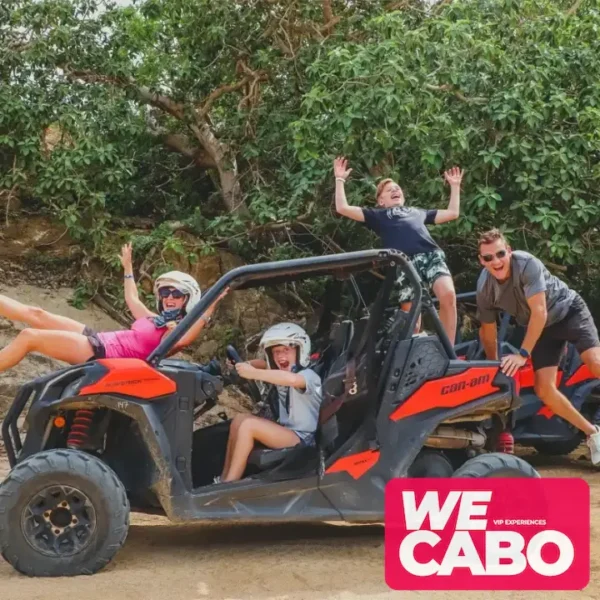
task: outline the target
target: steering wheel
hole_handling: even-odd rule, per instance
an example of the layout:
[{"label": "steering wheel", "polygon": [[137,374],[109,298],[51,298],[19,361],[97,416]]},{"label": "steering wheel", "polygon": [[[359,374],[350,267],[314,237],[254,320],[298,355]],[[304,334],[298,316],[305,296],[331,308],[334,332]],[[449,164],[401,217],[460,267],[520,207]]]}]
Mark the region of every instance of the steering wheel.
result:
[{"label": "steering wheel", "polygon": [[[262,395],[255,381],[242,378],[235,369],[231,370],[230,377],[234,384],[246,391],[253,401],[257,403],[262,401]],[[244,362],[237,351],[232,345],[227,345],[226,352],[227,356],[233,364]]]}]

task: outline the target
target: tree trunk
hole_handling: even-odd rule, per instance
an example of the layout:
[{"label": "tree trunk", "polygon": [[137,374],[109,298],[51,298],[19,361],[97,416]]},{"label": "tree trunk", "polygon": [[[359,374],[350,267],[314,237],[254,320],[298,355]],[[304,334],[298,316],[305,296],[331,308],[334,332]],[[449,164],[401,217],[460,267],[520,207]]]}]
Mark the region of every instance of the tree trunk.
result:
[{"label": "tree trunk", "polygon": [[239,184],[237,164],[235,157],[231,156],[229,147],[218,140],[207,123],[196,125],[192,125],[191,128],[200,144],[217,166],[224,204],[230,213],[236,212],[241,216],[248,216],[249,212],[242,197],[241,188]]},{"label": "tree trunk", "polygon": [[[228,146],[220,141],[214,134],[210,126],[206,121],[206,110],[210,103],[231,86],[224,86],[212,94],[207,105],[195,112],[195,123],[187,124],[203,151],[194,149],[188,145],[184,135],[170,134],[163,138],[165,145],[195,160],[196,164],[210,168],[216,168],[218,172],[224,204],[229,212],[236,212],[241,216],[248,216],[249,212],[243,200],[238,178],[237,163]],[[147,87],[137,85],[134,80],[104,75],[89,71],[71,69],[66,65],[61,65],[68,77],[85,81],[113,85],[134,90],[142,103],[155,107],[172,116],[183,123],[187,122],[184,105],[176,102],[167,96],[152,91]],[[165,133],[154,127],[154,135]],[[257,78],[264,77],[261,73]],[[240,87],[237,83],[234,88]]]}]

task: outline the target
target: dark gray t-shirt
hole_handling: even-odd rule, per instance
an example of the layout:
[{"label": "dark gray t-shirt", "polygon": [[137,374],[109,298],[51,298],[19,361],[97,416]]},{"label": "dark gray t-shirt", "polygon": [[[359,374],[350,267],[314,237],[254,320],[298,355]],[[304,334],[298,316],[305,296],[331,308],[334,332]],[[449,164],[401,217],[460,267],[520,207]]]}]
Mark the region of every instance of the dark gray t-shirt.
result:
[{"label": "dark gray t-shirt", "polygon": [[434,224],[438,209],[427,210],[413,207],[401,207],[397,206],[390,208],[363,208],[364,225],[379,235],[385,248],[391,248],[396,249],[411,257],[417,254],[433,252],[440,249],[436,242],[432,238],[426,225]]},{"label": "dark gray t-shirt", "polygon": [[495,322],[498,311],[505,311],[512,315],[521,326],[527,326],[530,318],[530,310],[526,300],[541,291],[545,291],[548,317],[547,317],[546,328],[565,317],[576,294],[562,281],[550,273],[539,259],[529,253],[522,251],[513,251],[511,257],[511,275],[506,282],[501,283],[484,269],[479,277],[477,285],[477,318],[484,323]]}]

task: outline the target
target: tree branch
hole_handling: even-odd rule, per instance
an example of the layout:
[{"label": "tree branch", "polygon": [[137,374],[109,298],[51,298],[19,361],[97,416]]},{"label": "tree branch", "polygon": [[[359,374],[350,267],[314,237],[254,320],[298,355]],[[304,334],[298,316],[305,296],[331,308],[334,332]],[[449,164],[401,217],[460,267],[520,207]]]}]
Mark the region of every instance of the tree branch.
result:
[{"label": "tree branch", "polygon": [[[201,160],[206,164],[213,163],[218,171],[221,185],[224,204],[230,212],[238,212],[242,215],[248,214],[237,179],[237,168],[235,157],[230,156],[230,149],[217,138],[208,123],[208,110],[213,101],[225,92],[223,87],[219,88],[213,92],[203,107],[191,114],[187,113],[184,105],[176,102],[167,96],[153,91],[144,86],[140,86],[131,78],[109,76],[83,70],[74,70],[67,65],[61,67],[69,78],[81,79],[85,81],[107,83],[123,88],[129,88],[136,93],[140,102],[153,106],[169,114],[186,125],[194,135],[206,153]],[[247,67],[247,72],[257,75],[259,79],[267,76],[262,73],[256,73]],[[172,148],[181,141],[176,138],[170,138]]]},{"label": "tree branch", "polygon": [[67,65],[60,65],[69,79],[79,79],[91,83],[106,83],[126,89],[130,89],[134,91],[142,102],[156,107],[170,114],[178,120],[184,121],[184,105],[175,102],[167,96],[152,91],[148,88],[144,86],[138,86],[134,79],[100,74],[86,70],[73,70]]},{"label": "tree branch", "polygon": [[102,294],[97,293],[93,296],[92,301],[103,310],[116,321],[122,325],[128,328],[130,327],[132,321],[123,316],[121,312],[114,308]]},{"label": "tree branch", "polygon": [[[198,118],[204,119],[207,115],[215,101],[225,94],[239,90],[244,87],[250,85],[253,90],[258,81],[267,81],[268,75],[263,71],[254,71],[241,60],[236,65],[236,73],[245,73],[244,78],[233,84],[223,84],[213,91],[197,111]],[[243,100],[251,98],[251,93],[244,96],[239,106],[243,105]]]},{"label": "tree branch", "polygon": [[312,202],[305,213],[293,220],[283,221],[278,221],[256,226],[242,232],[226,238],[220,238],[216,240],[216,243],[223,243],[242,236],[253,237],[260,234],[268,232],[275,232],[287,229],[292,227],[296,224],[302,224],[310,219],[314,204]]},{"label": "tree branch", "polygon": [[453,94],[459,99],[464,102],[471,103],[480,103],[487,102],[489,98],[481,97],[467,97],[460,91],[455,88],[449,84],[437,85],[425,84],[425,88],[434,91],[447,91]]},{"label": "tree branch", "polygon": [[566,16],[571,16],[576,13],[579,8],[581,4],[582,0],[576,0],[576,2],[570,7],[566,13]]},{"label": "tree branch", "polygon": [[177,152],[190,159],[193,160],[194,164],[201,168],[217,168],[217,164],[209,154],[203,149],[191,147],[189,139],[185,135],[162,132],[157,132],[155,135],[170,149]]},{"label": "tree branch", "polygon": [[322,4],[323,6],[323,10],[324,22],[327,23],[331,22],[333,20],[334,16],[331,3],[331,0],[323,0]]}]

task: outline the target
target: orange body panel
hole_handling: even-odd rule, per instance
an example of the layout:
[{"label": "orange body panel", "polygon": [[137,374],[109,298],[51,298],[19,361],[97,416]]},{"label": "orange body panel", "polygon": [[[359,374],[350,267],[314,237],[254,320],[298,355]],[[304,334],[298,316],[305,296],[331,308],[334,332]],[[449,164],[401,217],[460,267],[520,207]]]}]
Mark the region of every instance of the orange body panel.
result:
[{"label": "orange body panel", "polygon": [[97,382],[81,389],[79,395],[100,394],[108,394],[112,393],[126,395],[146,400],[156,398],[175,393],[177,389],[175,382],[157,371],[141,359],[126,358],[118,359],[99,359],[97,362],[107,368],[108,372]]},{"label": "orange body panel", "polygon": [[380,453],[380,451],[370,450],[363,452],[343,457],[338,460],[326,470],[325,474],[340,472],[348,472],[354,479],[358,479],[377,463]]},{"label": "orange body panel", "polygon": [[554,418],[555,414],[549,407],[545,406],[542,406],[536,414],[536,416],[543,416],[548,419]]},{"label": "orange body panel", "polygon": [[[527,359],[527,361],[525,365],[519,369],[518,374],[520,382],[522,388],[529,388],[534,386],[534,372],[532,364],[531,359]],[[557,371],[556,384],[558,386],[560,386],[563,376],[563,371]]]},{"label": "orange body panel", "polygon": [[396,421],[434,408],[454,408],[471,401],[493,393],[499,389],[491,383],[498,372],[499,367],[472,367],[462,373],[452,376],[426,382],[400,406],[390,416],[391,420]]}]

